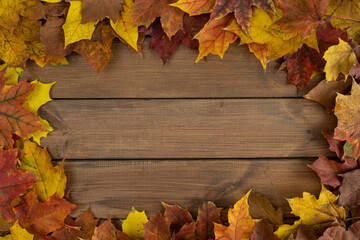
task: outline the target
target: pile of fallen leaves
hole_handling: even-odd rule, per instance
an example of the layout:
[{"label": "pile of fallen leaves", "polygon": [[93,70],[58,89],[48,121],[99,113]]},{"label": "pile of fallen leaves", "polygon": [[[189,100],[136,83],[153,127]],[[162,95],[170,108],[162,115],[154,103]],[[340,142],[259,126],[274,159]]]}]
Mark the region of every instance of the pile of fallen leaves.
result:
[{"label": "pile of fallen leaves", "polygon": [[[360,239],[360,194],[360,168],[357,161],[360,156],[360,66],[360,0],[177,0],[84,0],[80,1],[70,0],[0,0],[0,58],[3,63],[0,68],[0,239],[27,240],[35,239],[68,240],[110,240],[123,239],[170,240],[245,239],[294,240]],[[187,210],[175,205],[164,204],[165,214],[158,213],[148,219],[144,212],[131,211],[126,219],[122,222],[121,231],[109,220],[100,224],[88,210],[75,220],[67,216],[78,206],[71,204],[65,190],[67,181],[62,163],[54,167],[46,148],[39,147],[40,139],[53,130],[47,121],[41,118],[37,112],[40,106],[51,100],[49,92],[53,84],[44,84],[38,81],[30,82],[20,77],[29,58],[42,67],[46,64],[60,65],[67,64],[66,56],[73,52],[80,54],[100,74],[112,57],[111,46],[116,38],[140,54],[145,37],[150,37],[150,45],[166,63],[180,43],[199,51],[196,62],[210,54],[216,54],[222,57],[230,44],[240,38],[240,44],[246,44],[260,61],[265,70],[268,62],[281,59],[281,68],[287,70],[287,79],[300,90],[307,86],[315,75],[324,79],[304,97],[323,104],[329,114],[334,113],[339,121],[333,133],[323,133],[336,157],[331,159],[321,156],[309,167],[317,173],[323,185],[318,199],[305,191],[302,197],[287,200],[296,219],[292,224],[284,224],[281,209],[276,210],[266,198],[250,191],[230,209],[220,209],[210,202],[200,205],[196,221]]]}]

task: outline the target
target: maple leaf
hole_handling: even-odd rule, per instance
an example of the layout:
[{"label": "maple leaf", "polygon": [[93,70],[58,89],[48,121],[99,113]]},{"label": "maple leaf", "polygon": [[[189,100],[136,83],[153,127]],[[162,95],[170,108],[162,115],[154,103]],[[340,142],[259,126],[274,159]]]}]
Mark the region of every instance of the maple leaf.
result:
[{"label": "maple leaf", "polygon": [[45,5],[45,9],[46,21],[40,29],[39,33],[41,41],[44,45],[44,48],[48,57],[53,56],[61,56],[64,52],[65,40],[64,35],[64,31],[62,27],[66,20],[66,17],[69,5],[68,3],[60,2],[62,3],[50,4]]},{"label": "maple leaf", "polygon": [[[29,111],[23,106],[28,96],[34,89],[34,85],[30,84],[25,81],[21,81],[20,83],[2,89],[0,95],[0,146],[12,146],[13,144],[12,134],[16,134],[23,139],[29,135],[36,132],[41,131],[47,131],[41,125],[33,113]],[[5,82],[5,77],[3,76],[0,80],[1,82]]]},{"label": "maple leaf", "polygon": [[333,112],[335,105],[335,100],[338,92],[339,93],[344,93],[348,92],[349,88],[351,85],[351,81],[343,79],[340,79],[336,81],[330,81],[330,82],[325,79],[326,80],[323,80],[311,90],[308,94],[304,95],[304,98],[318,102],[324,106],[329,114]]},{"label": "maple leaf", "polygon": [[292,214],[300,217],[302,224],[306,225],[310,225],[317,229],[322,227],[331,225],[335,220],[339,221],[342,225],[346,215],[344,207],[336,207],[336,201],[338,200],[338,196],[336,196],[325,188],[323,185],[318,199],[310,193],[304,192],[303,194],[303,198],[296,197],[288,200],[290,206],[292,210]]},{"label": "maple leaf", "polygon": [[[311,226],[305,225],[300,225],[298,229],[297,228],[296,237],[294,240],[317,240],[317,238],[316,234],[314,230]],[[288,239],[290,240],[290,238]]]},{"label": "maple leaf", "polygon": [[350,70],[349,75],[354,76],[356,78],[360,78],[360,64],[357,64],[353,66]]},{"label": "maple leaf", "polygon": [[351,171],[340,175],[343,177],[342,183],[339,189],[340,193],[339,202],[342,206],[349,207],[356,206],[360,204],[360,188],[357,184],[353,184],[360,180],[360,169],[359,169]]},{"label": "maple leaf", "polygon": [[328,48],[334,45],[340,44],[339,43],[339,38],[346,42],[350,42],[350,39],[349,39],[345,30],[337,28],[335,28],[330,24],[331,23],[327,21],[324,23],[319,25],[316,30],[316,36],[318,43],[320,54],[323,55]]},{"label": "maple leaf", "polygon": [[92,214],[88,208],[87,210],[82,213],[75,221],[68,217],[65,221],[67,225],[73,226],[80,227],[80,231],[79,229],[67,228],[63,228],[52,233],[51,237],[55,240],[72,240],[87,239],[91,239],[94,234],[95,227],[98,225],[99,220],[95,220],[93,215]]},{"label": "maple leaf", "polygon": [[51,64],[55,66],[65,65],[69,64],[64,56],[52,56],[48,57],[45,52],[44,46],[41,41],[36,41],[28,44],[28,48],[29,58],[35,61],[40,67],[44,67],[47,64]]},{"label": "maple leaf", "polygon": [[196,222],[197,222],[196,231],[196,236],[197,236],[199,240],[202,240],[215,239],[214,230],[214,223],[221,223],[220,218],[220,213],[221,209],[217,208],[215,204],[211,202],[209,202],[201,205],[198,210],[198,214]]},{"label": "maple leaf", "polygon": [[143,224],[147,223],[148,221],[147,217],[144,211],[140,212],[136,211],[138,210],[133,209],[128,215],[126,219],[122,222],[122,228],[123,232],[132,238],[137,239],[143,239],[144,237],[144,228]]},{"label": "maple leaf", "polygon": [[0,3],[0,27],[4,28],[11,31],[16,28],[21,18],[25,18],[33,20],[43,19],[44,15],[44,9],[42,5],[39,0],[2,0]]},{"label": "maple leaf", "polygon": [[198,34],[194,36],[199,42],[199,54],[195,62],[197,62],[201,59],[205,57],[210,53],[219,55],[222,58],[230,43],[234,43],[237,38],[237,35],[231,32],[222,29],[227,27],[231,22],[234,16],[230,14],[222,18],[210,20]]},{"label": "maple leaf", "polygon": [[346,29],[348,33],[351,37],[353,39],[358,43],[360,42],[360,24],[359,20],[360,10],[360,1],[358,0],[345,1],[341,0],[331,0],[327,10],[327,14],[332,16],[330,21],[333,26],[337,28]]},{"label": "maple leaf", "polygon": [[35,185],[36,192],[40,201],[45,201],[51,197],[52,195],[57,194],[58,199],[64,196],[67,179],[66,178],[63,166],[63,162],[54,168],[51,162],[51,158],[46,149],[41,148],[35,143],[27,141],[24,144],[23,152],[26,154],[23,161],[28,165],[21,166],[21,170],[25,171],[29,171],[34,172],[38,181]]},{"label": "maple leaf", "polygon": [[286,67],[287,71],[287,77],[288,81],[296,86],[300,90],[304,88],[308,85],[311,78],[315,72],[321,72],[325,64],[324,60],[323,60],[321,55],[316,50],[311,48],[304,44],[301,49],[294,53],[286,55],[284,56],[285,61],[280,69],[282,69]]},{"label": "maple leaf", "polygon": [[117,230],[112,223],[110,219],[107,220],[107,221],[100,225],[100,226],[95,228],[93,237],[90,239],[95,240],[134,240],[128,236],[124,233]]},{"label": "maple leaf", "polygon": [[93,33],[98,22],[98,20],[94,21],[84,24],[81,23],[82,19],[81,13],[82,3],[81,1],[71,1],[70,4],[65,23],[62,26],[62,27],[64,31],[65,43],[64,47],[66,48],[69,44],[85,39],[91,39],[91,37]]},{"label": "maple leaf", "polygon": [[212,19],[217,19],[221,18],[225,16],[229,13],[234,12],[235,17],[238,23],[247,34],[249,34],[249,26],[251,21],[252,13],[252,7],[256,7],[264,10],[271,13],[275,13],[275,8],[273,0],[216,0],[211,18]]},{"label": "maple leaf", "polygon": [[0,196],[1,194],[0,203],[0,217],[8,221],[15,221],[15,217],[13,212],[11,203],[20,195],[25,193],[26,190],[32,186],[36,181],[35,177],[32,173],[28,172],[24,172],[16,170],[15,166],[17,161],[16,157],[17,153],[16,150],[9,150],[5,151],[0,149],[0,190],[1,188]]},{"label": "maple leaf", "polygon": [[137,44],[139,35],[138,30],[138,26],[134,25],[131,21],[130,12],[129,12],[133,5],[133,1],[131,0],[125,0],[125,4],[123,7],[124,9],[116,20],[112,21],[111,19],[110,21],[111,25],[114,30],[122,40],[123,40],[132,48],[137,51],[138,51],[138,49]]},{"label": "maple leaf", "polygon": [[171,229],[175,231],[175,232],[179,231],[182,226],[187,223],[191,223],[194,222],[194,221],[191,215],[188,211],[188,210],[183,208],[178,205],[170,205],[163,202],[164,203],[162,203],[165,209],[164,216],[167,221],[171,223]]},{"label": "maple leaf", "polygon": [[300,33],[304,37],[310,36],[311,33],[316,30],[317,26],[323,21],[322,19],[325,15],[330,0],[310,0],[312,1],[304,0],[295,0],[291,1],[283,0],[278,0],[277,3],[283,11],[283,15],[281,19],[276,24],[283,30],[290,33]]},{"label": "maple leaf", "polygon": [[191,16],[203,14],[207,13],[211,13],[213,9],[214,3],[215,5],[215,0],[196,0],[198,1],[190,0],[180,0],[175,3],[169,4],[171,6],[177,7],[181,9],[183,11],[187,13]]},{"label": "maple leaf", "polygon": [[179,9],[175,7],[169,6],[169,4],[173,3],[172,0],[137,0],[130,11],[131,19],[132,23],[139,26],[142,25],[149,27],[152,22],[158,17],[161,17],[161,24],[166,34],[170,38],[179,30],[183,28],[183,17],[184,13]]},{"label": "maple leaf", "polygon": [[168,240],[171,238],[170,225],[171,223],[166,220],[161,214],[160,212],[156,212],[158,213],[156,214],[150,218],[148,222],[144,224],[145,235],[144,239],[147,240]]},{"label": "maple leaf", "polygon": [[332,239],[341,240],[358,240],[359,238],[354,236],[352,232],[350,231],[345,231],[347,230],[340,226],[334,226],[336,227],[331,227],[327,229],[326,230],[324,233],[318,240],[334,240]]},{"label": "maple leaf", "polygon": [[97,71],[98,76],[99,78],[100,74],[112,57],[112,53],[111,48],[113,40],[116,36],[116,35],[110,25],[104,22],[103,22],[98,25],[97,29],[99,29],[101,41],[87,40],[82,40],[77,42],[72,45],[72,50],[78,53],[83,56],[86,61]]},{"label": "maple leaf", "polygon": [[274,208],[268,199],[258,194],[253,191],[251,191],[248,199],[250,216],[255,219],[264,219],[276,226],[282,225],[283,223],[283,216],[281,208],[277,210]]},{"label": "maple leaf", "polygon": [[82,19],[81,23],[83,24],[91,22],[98,20],[102,20],[108,17],[113,21],[115,22],[118,18],[119,16],[119,12],[123,10],[123,6],[124,0],[118,0],[116,1],[112,0],[82,0],[82,10],[81,8]]},{"label": "maple leaf", "polygon": [[232,240],[236,240],[249,239],[251,235],[256,223],[260,220],[255,220],[250,216],[249,211],[249,206],[248,201],[249,195],[251,191],[249,191],[243,198],[236,203],[232,209],[229,209],[228,216],[229,226],[227,227],[220,224],[215,223],[215,227],[214,230],[216,239]]},{"label": "maple leaf", "polygon": [[256,223],[252,234],[250,240],[264,240],[262,239],[271,240],[279,240],[275,234],[273,232],[273,226],[263,219],[263,220],[260,221]]},{"label": "maple leaf", "polygon": [[339,39],[339,44],[329,47],[327,51],[325,52],[323,57],[326,61],[326,64],[324,70],[326,74],[326,80],[331,81],[336,80],[339,74],[340,73],[344,74],[346,79],[349,74],[349,72],[353,65],[358,63],[356,56],[353,50],[349,44],[343,40]]},{"label": "maple leaf", "polygon": [[49,233],[53,232],[63,227],[64,220],[68,214],[72,212],[77,206],[72,204],[65,199],[61,199],[57,198],[56,193],[52,196],[45,202],[39,202],[37,198],[37,194],[34,188],[26,194],[21,202],[18,206],[13,209],[18,218],[20,226],[26,229],[29,233],[41,236],[45,236]]},{"label": "maple leaf", "polygon": [[[193,222],[191,223],[185,223],[176,234],[174,232],[172,238],[172,239],[177,240],[186,240],[199,239],[196,234],[196,229],[198,224],[197,222]],[[175,234],[175,238],[174,236]]]},{"label": "maple leaf", "polygon": [[338,94],[336,101],[335,114],[338,119],[338,124],[335,129],[334,138],[343,141],[347,140],[354,147],[353,150],[355,161],[359,156],[359,154],[354,154],[359,152],[359,148],[360,128],[359,129],[360,123],[359,109],[360,95],[360,87],[354,80],[353,82],[351,91],[351,95],[346,95]]},{"label": "maple leaf", "polygon": [[17,220],[14,225],[10,228],[11,236],[12,236],[12,240],[33,240],[34,236],[34,235],[27,232],[26,229],[22,228],[19,224]]}]

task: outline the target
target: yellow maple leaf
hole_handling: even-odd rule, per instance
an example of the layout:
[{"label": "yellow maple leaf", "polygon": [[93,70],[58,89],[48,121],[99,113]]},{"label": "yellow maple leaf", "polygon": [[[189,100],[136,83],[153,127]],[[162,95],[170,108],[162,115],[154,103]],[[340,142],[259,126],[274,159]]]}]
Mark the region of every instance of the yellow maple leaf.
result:
[{"label": "yellow maple leaf", "polygon": [[47,57],[43,43],[40,41],[35,41],[33,42],[28,44],[28,48],[27,50],[29,54],[30,59],[34,60],[40,67],[44,67],[46,63],[57,66],[62,65],[67,65],[69,64],[65,57],[61,56],[55,56]]},{"label": "yellow maple leaf", "polygon": [[34,236],[34,235],[29,233],[26,229],[22,228],[19,224],[17,220],[14,225],[10,228],[11,236],[13,237],[10,239],[15,240],[33,240]]},{"label": "yellow maple leaf", "polygon": [[41,124],[47,131],[36,132],[28,136],[28,138],[29,138],[33,137],[34,141],[35,141],[39,144],[40,144],[40,140],[42,137],[46,137],[48,133],[49,132],[53,131],[53,129],[50,125],[45,119],[41,118],[39,114],[38,113],[38,109],[43,105],[48,102],[53,100],[50,97],[50,93],[51,87],[57,82],[49,83],[42,83],[37,80],[30,82],[35,85],[35,87],[31,94],[28,97],[24,105],[25,108],[30,111],[34,113],[35,117],[38,119]]},{"label": "yellow maple leaf", "polygon": [[26,165],[21,166],[22,171],[29,171],[34,172],[38,181],[35,184],[35,189],[38,195],[39,200],[46,201],[50,197],[56,193],[59,199],[64,196],[67,179],[65,173],[64,174],[63,162],[54,168],[51,162],[51,158],[46,149],[42,148],[35,143],[29,141],[25,141],[23,150],[26,155],[23,160]]},{"label": "yellow maple leaf", "polygon": [[325,67],[324,69],[326,76],[327,81],[335,81],[340,73],[344,74],[346,79],[349,74],[349,72],[353,65],[358,63],[356,56],[351,46],[346,42],[339,38],[339,44],[329,47],[327,51],[326,50],[323,57],[326,61]]},{"label": "yellow maple leaf", "polygon": [[3,237],[0,237],[0,240],[12,240],[12,238],[11,234],[9,234]]},{"label": "yellow maple leaf", "polygon": [[196,0],[198,1],[190,0],[180,0],[176,2],[168,5],[172,6],[177,7],[181,9],[183,11],[189,14],[190,16],[203,14],[207,13],[211,13],[213,9],[214,3],[215,5],[215,0]]},{"label": "yellow maple leaf", "polygon": [[129,213],[127,217],[122,223],[122,228],[123,232],[127,234],[129,236],[135,239],[141,240],[144,239],[144,229],[143,224],[149,221],[144,211],[140,212],[139,212],[133,208],[131,212]]},{"label": "yellow maple leaf", "polygon": [[260,220],[255,220],[250,216],[249,209],[248,199],[251,191],[249,191],[243,198],[236,203],[232,209],[229,209],[228,216],[229,226],[227,227],[220,224],[214,223],[214,231],[216,239],[231,240],[242,240],[249,239],[254,228],[256,223]]},{"label": "yellow maple leaf", "polygon": [[6,64],[2,64],[1,66],[0,64],[0,71],[6,68],[6,78],[5,85],[13,85],[18,83],[18,79],[21,78],[22,75],[24,70],[22,68],[12,67],[7,67],[7,65]]},{"label": "yellow maple leaf", "polygon": [[133,5],[133,0],[125,0],[125,5],[123,5],[123,10],[115,23],[110,19],[110,23],[115,32],[119,35],[119,37],[125,41],[130,47],[137,51],[138,51],[137,40],[138,42],[138,26],[133,24],[131,20],[130,12],[129,12]]},{"label": "yellow maple leaf", "polygon": [[301,224],[301,220],[296,220],[293,225],[285,224],[281,225],[274,233],[278,238],[284,240],[288,239],[291,234],[295,233],[300,226]]},{"label": "yellow maple leaf", "polygon": [[82,3],[81,1],[70,1],[70,5],[66,19],[65,23],[62,27],[64,31],[65,41],[65,47],[70,44],[84,39],[91,39],[93,33],[97,24],[99,21],[98,20],[90,22],[85,24],[81,24],[82,17],[81,13]]},{"label": "yellow maple leaf", "polygon": [[225,28],[232,22],[233,16],[230,14],[222,18],[210,20],[206,23],[204,27],[194,38],[198,39],[199,43],[199,53],[197,58],[195,62],[197,62],[204,57],[211,53],[219,55],[222,59],[225,52],[228,48],[230,43],[233,43],[237,39],[237,35],[229,31],[223,30]]},{"label": "yellow maple leaf", "polygon": [[[355,20],[359,20],[360,12],[360,0],[342,1],[344,0],[331,0],[327,8],[327,15],[333,15],[330,21],[332,26],[343,29],[347,29],[348,34],[357,42],[360,43],[360,22]],[[339,16],[341,18],[336,18]]]}]

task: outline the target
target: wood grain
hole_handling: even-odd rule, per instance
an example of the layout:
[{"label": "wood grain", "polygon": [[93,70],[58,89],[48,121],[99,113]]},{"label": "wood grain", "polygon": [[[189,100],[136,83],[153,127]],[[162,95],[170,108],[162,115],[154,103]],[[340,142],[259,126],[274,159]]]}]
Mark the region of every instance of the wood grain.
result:
[{"label": "wood grain", "polygon": [[76,216],[89,205],[93,213],[100,218],[114,217],[119,218],[125,218],[133,206],[139,210],[144,210],[151,215],[162,209],[161,201],[173,204],[178,204],[187,208],[196,216],[198,206],[204,201],[213,201],[220,207],[230,207],[250,189],[267,196],[275,207],[282,207],[285,212],[285,216],[289,217],[290,209],[285,198],[300,197],[305,190],[317,196],[321,186],[316,175],[305,165],[311,162],[293,159],[273,160],[263,160],[259,159],[243,160],[235,159],[231,160],[208,160],[146,161],[142,160],[132,161],[77,161],[65,162],[65,168],[69,181],[68,188],[71,192],[70,198],[77,204],[84,205],[79,211],[74,212],[72,216]]},{"label": "wood grain", "polygon": [[[206,61],[194,64],[198,52],[181,45],[174,55],[165,66],[153,49],[144,48],[144,58],[140,59],[137,53],[131,50],[125,44],[115,43],[113,47],[113,58],[97,81],[97,72],[79,55],[72,54],[68,59],[71,65],[65,66],[48,66],[41,68],[30,62],[24,71],[24,76],[30,80],[39,79],[44,82],[57,82],[52,91],[53,98],[220,98],[243,97],[293,97],[302,96],[307,90],[297,94],[295,87],[286,83],[286,72],[277,72],[279,65],[275,63],[269,64],[266,73],[259,62],[246,46],[237,46],[233,44],[226,53],[223,61],[217,56],[209,56]],[[144,46],[148,46],[147,40]],[[318,81],[313,82],[312,87]]]},{"label": "wood grain", "polygon": [[315,157],[319,154],[331,156],[321,132],[333,130],[336,124],[335,117],[326,114],[323,108],[316,103],[303,99],[215,99],[209,100],[195,99],[191,100],[175,99],[138,100],[57,100],[47,104],[39,114],[49,121],[56,130],[41,142],[43,146],[47,146],[54,159],[172,159],[195,158],[254,158],[277,157]]}]

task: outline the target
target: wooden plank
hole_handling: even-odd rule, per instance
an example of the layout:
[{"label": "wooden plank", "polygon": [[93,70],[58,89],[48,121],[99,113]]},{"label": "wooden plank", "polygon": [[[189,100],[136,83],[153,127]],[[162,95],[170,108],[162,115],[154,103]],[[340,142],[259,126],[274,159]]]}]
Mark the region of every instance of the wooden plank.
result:
[{"label": "wooden plank", "polygon": [[[189,209],[195,215],[198,207],[203,201],[213,201],[220,207],[230,207],[250,189],[255,191],[267,197],[275,207],[282,207],[285,212],[285,216],[289,216],[290,209],[285,198],[301,197],[303,190],[318,195],[321,186],[315,173],[306,166],[310,161],[284,159],[280,160],[261,159],[235,160],[206,160],[146,161],[142,160],[134,161],[75,161],[65,162],[65,168],[69,181],[68,188],[71,192],[70,198],[73,202],[85,206],[81,210],[89,206],[94,214],[100,218],[124,218],[129,212],[133,206],[139,210],[145,210],[149,214],[153,214],[162,209],[161,201],[173,204],[178,204]],[[81,211],[76,211],[72,216],[77,216]]]},{"label": "wooden plank", "polygon": [[327,114],[321,106],[314,102],[303,99],[203,99],[184,100],[179,99],[133,100],[110,99],[112,100],[55,100],[44,107],[40,115],[49,120],[55,129],[48,137],[42,140],[42,144],[48,147],[53,157],[57,159],[136,159],[233,158],[295,157],[315,157],[319,154],[331,156],[321,132],[333,130],[336,124],[335,117]]},{"label": "wooden plank", "polygon": [[[293,97],[298,95],[295,87],[286,83],[286,72],[277,72],[279,65],[275,63],[270,63],[266,75],[258,60],[249,51],[247,47],[232,45],[222,61],[218,56],[209,56],[206,61],[195,64],[197,52],[181,45],[176,53],[165,66],[153,49],[144,48],[144,58],[140,59],[137,53],[129,49],[124,44],[116,43],[113,48],[113,58],[103,72],[98,81],[96,72],[81,56],[73,54],[69,58],[70,66],[48,66],[41,68],[32,63],[28,64],[23,75],[31,80],[38,79],[44,82],[50,82],[57,81],[52,94],[53,98],[220,98],[243,97]],[[147,41],[144,46],[148,45]]]}]

